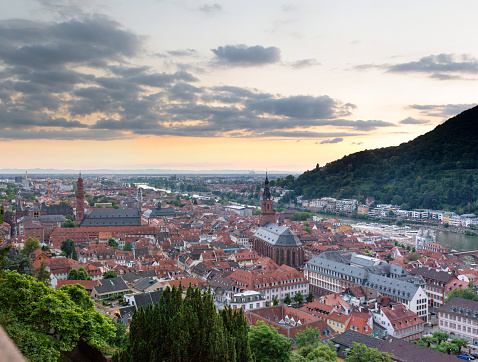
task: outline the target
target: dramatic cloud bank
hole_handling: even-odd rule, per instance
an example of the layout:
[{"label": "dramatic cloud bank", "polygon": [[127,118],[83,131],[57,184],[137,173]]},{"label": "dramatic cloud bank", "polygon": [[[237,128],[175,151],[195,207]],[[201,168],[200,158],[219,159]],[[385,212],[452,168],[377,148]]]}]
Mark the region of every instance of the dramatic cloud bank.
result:
[{"label": "dramatic cloud bank", "polygon": [[[326,143],[342,142],[343,137],[352,136],[395,124],[378,120],[348,120],[356,106],[324,95],[315,96],[307,95],[282,96],[245,88],[228,86],[214,87],[201,86],[198,77],[188,71],[159,72],[150,66],[135,66],[134,58],[145,54],[143,38],[125,29],[118,23],[104,16],[86,16],[57,23],[20,20],[0,21],[0,139],[114,139],[142,135],[164,135],[206,137],[220,136],[233,137],[281,137],[314,138],[336,137]],[[280,50],[276,47],[225,45],[212,50],[215,55],[215,62],[227,66],[249,67],[277,63],[280,59]],[[161,54],[160,58],[194,56],[198,53],[193,49],[178,49]],[[297,67],[310,66],[318,63],[312,58],[296,62]],[[206,12],[222,10],[218,4],[201,6],[201,10]],[[323,131],[316,127],[329,127]]]}]

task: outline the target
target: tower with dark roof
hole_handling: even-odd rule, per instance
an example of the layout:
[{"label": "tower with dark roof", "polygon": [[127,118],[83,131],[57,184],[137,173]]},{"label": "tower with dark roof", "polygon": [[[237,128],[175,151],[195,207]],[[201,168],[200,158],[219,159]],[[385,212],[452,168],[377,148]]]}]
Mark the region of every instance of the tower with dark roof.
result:
[{"label": "tower with dark roof", "polygon": [[264,185],[264,190],[262,195],[262,199],[260,219],[260,226],[264,226],[268,222],[276,223],[276,213],[274,209],[273,204],[271,193],[269,187],[269,182],[268,177],[266,172],[266,177]]},{"label": "tower with dark roof", "polygon": [[79,226],[83,220],[84,218],[84,206],[85,198],[84,193],[83,180],[80,173],[77,183],[76,200],[76,225]]}]

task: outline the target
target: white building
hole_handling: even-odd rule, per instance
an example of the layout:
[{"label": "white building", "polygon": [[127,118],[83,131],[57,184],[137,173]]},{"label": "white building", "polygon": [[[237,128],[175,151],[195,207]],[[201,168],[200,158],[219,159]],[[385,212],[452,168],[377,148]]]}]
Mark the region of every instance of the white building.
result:
[{"label": "white building", "polygon": [[255,309],[264,308],[266,305],[266,301],[264,296],[258,291],[251,290],[247,290],[240,293],[233,294],[232,299],[231,297],[230,305],[232,309],[238,309],[242,308],[245,311],[249,311]]},{"label": "white building", "polygon": [[421,338],[424,330],[424,322],[417,314],[408,309],[403,305],[399,304],[387,308],[385,307],[380,309],[375,313],[373,313],[373,319],[375,323],[379,324],[382,328],[386,329],[388,335],[397,338],[409,341]]},{"label": "white building", "polygon": [[478,302],[456,297],[438,309],[438,324],[440,331],[450,334],[450,338],[462,338],[468,340],[471,345],[478,347]]}]

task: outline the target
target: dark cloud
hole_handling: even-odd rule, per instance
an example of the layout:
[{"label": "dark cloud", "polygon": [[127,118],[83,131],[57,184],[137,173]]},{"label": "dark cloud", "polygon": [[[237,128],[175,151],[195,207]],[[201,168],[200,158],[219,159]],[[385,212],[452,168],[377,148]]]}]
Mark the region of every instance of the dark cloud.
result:
[{"label": "dark cloud", "polygon": [[444,105],[410,105],[409,108],[419,110],[421,114],[425,116],[429,116],[447,118],[454,116],[466,110],[476,106],[476,104],[448,104]]},{"label": "dark cloud", "polygon": [[407,118],[402,120],[398,123],[403,124],[418,125],[423,124],[427,124],[430,122],[427,120],[423,120],[415,119],[411,117],[409,117]]},{"label": "dark cloud", "polygon": [[19,20],[4,21],[0,23],[0,41],[2,45],[0,49],[0,58],[6,65],[19,66],[40,70],[53,69],[67,65],[91,65],[93,60],[98,64],[102,64],[106,61],[121,61],[137,54],[142,42],[140,37],[120,28],[119,24],[107,18],[100,16],[95,16],[79,20],[71,20],[59,23],[40,23],[31,21]]},{"label": "dark cloud", "polygon": [[320,63],[315,59],[302,59],[304,60],[299,60],[292,63],[292,67],[299,69],[314,66],[320,65]]},{"label": "dark cloud", "polygon": [[[169,72],[160,72],[148,66],[132,65],[132,58],[147,53],[142,47],[142,38],[124,29],[117,23],[105,17],[84,16],[77,19],[47,23],[17,20],[0,22],[0,65],[0,139],[111,139],[143,135],[164,135],[198,137],[224,136],[229,137],[340,138],[356,135],[382,127],[390,127],[394,124],[377,120],[348,120],[356,106],[324,95],[320,96],[303,95],[287,96],[262,92],[258,90],[229,86],[211,87],[197,86],[199,79],[190,71],[185,69]],[[241,66],[261,65],[280,61],[279,48],[256,46],[225,46],[214,50],[218,63]],[[194,55],[194,49],[168,51],[168,57]],[[313,60],[302,60],[303,64],[313,65]]]},{"label": "dark cloud", "polygon": [[276,47],[264,47],[259,45],[253,46],[247,46],[242,44],[240,45],[233,45],[219,46],[218,48],[210,50],[216,55],[216,62],[223,65],[232,66],[242,66],[246,67],[251,66],[258,66],[275,63],[280,60],[280,49]]},{"label": "dark cloud", "polygon": [[343,138],[333,138],[335,139],[321,141],[320,144],[332,144],[339,143],[343,141]]},{"label": "dark cloud", "polygon": [[90,130],[66,131],[62,130],[30,130],[26,131],[10,130],[2,130],[0,133],[0,140],[28,140],[35,139],[58,140],[76,140],[80,139],[95,140],[114,140],[128,137],[124,133],[116,132],[110,130],[106,131],[100,130],[93,132]]},{"label": "dark cloud", "polygon": [[351,104],[343,104],[327,96],[314,97],[312,96],[292,96],[286,98],[274,99],[272,98],[260,100],[253,100],[246,103],[248,109],[259,113],[303,119],[329,119],[351,115],[351,109],[356,107]]},{"label": "dark cloud", "polygon": [[216,13],[222,10],[222,8],[220,4],[214,3],[212,4],[205,4],[199,7],[199,10],[205,13],[210,14]]}]

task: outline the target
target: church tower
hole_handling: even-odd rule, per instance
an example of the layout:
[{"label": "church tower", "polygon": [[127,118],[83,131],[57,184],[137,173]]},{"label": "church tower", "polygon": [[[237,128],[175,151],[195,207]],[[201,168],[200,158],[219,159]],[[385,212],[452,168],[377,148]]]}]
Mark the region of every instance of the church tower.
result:
[{"label": "church tower", "polygon": [[84,206],[85,198],[84,193],[83,180],[80,173],[77,183],[76,202],[76,225],[79,226],[83,220],[84,218]]},{"label": "church tower", "polygon": [[260,226],[264,226],[268,222],[276,223],[276,213],[273,207],[273,203],[271,193],[269,187],[269,182],[268,177],[266,172],[266,176],[262,198],[261,210],[260,219]]}]

